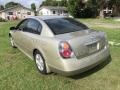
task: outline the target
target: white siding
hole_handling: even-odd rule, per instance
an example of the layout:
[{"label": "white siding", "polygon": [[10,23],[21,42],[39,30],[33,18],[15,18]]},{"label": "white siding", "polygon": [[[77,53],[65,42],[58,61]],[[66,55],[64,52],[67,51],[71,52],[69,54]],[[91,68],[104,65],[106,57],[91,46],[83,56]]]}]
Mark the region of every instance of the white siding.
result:
[{"label": "white siding", "polygon": [[43,8],[39,11],[39,15],[51,15],[51,11],[49,9]]},{"label": "white siding", "polygon": [[1,18],[5,19],[5,12],[1,12],[0,15]]},{"label": "white siding", "polygon": [[[68,13],[65,13],[64,10],[56,10],[58,9],[54,10],[45,8],[41,8],[43,9],[39,10],[39,15],[58,15],[60,11],[60,15],[68,15]],[[56,13],[53,13],[54,12]]]}]

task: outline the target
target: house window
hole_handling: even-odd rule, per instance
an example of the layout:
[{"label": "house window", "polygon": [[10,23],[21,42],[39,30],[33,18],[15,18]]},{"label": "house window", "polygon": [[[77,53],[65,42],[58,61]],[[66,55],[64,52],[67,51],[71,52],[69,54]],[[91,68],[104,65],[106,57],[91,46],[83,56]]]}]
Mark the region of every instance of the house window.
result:
[{"label": "house window", "polygon": [[20,12],[17,12],[17,14],[20,14]]},{"label": "house window", "polygon": [[8,12],[9,15],[13,15],[13,12]]},{"label": "house window", "polygon": [[56,14],[55,10],[54,12],[53,10],[53,14]]},{"label": "house window", "polygon": [[68,13],[68,11],[64,11],[64,13]]},{"label": "house window", "polygon": [[31,12],[27,12],[27,15],[31,15]]}]

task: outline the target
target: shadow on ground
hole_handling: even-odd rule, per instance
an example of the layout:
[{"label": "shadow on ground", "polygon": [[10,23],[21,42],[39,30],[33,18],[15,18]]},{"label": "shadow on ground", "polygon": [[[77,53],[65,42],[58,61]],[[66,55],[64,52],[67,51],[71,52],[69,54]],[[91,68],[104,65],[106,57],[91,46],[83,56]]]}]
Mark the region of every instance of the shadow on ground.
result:
[{"label": "shadow on ground", "polygon": [[74,76],[68,77],[70,78],[75,79],[75,80],[84,78],[100,70],[110,63],[112,60],[111,55],[108,59],[97,66],[92,69],[91,69],[87,71]]}]

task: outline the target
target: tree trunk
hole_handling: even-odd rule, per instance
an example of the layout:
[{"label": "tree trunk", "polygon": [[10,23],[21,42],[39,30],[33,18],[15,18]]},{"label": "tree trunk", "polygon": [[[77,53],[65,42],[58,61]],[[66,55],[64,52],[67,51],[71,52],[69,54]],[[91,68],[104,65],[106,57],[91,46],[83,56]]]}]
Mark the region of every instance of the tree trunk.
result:
[{"label": "tree trunk", "polygon": [[100,18],[102,18],[103,20],[104,16],[104,12],[102,8],[99,13]]}]

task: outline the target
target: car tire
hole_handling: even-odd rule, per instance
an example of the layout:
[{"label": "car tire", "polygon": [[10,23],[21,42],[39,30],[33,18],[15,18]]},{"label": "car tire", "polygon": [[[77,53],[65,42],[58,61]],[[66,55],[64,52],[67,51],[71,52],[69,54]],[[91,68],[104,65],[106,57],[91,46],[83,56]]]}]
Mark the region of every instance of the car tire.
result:
[{"label": "car tire", "polygon": [[10,38],[10,42],[12,47],[15,48],[16,48],[14,41],[12,37],[13,36],[8,37]]},{"label": "car tire", "polygon": [[35,60],[36,66],[38,70],[41,74],[47,74],[46,64],[44,59],[41,53],[37,50],[34,54],[34,58]]}]

